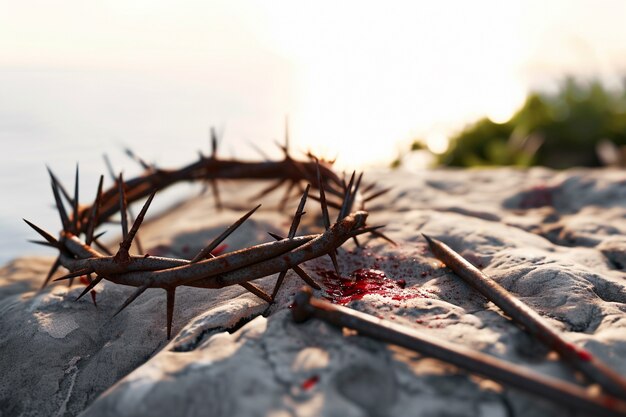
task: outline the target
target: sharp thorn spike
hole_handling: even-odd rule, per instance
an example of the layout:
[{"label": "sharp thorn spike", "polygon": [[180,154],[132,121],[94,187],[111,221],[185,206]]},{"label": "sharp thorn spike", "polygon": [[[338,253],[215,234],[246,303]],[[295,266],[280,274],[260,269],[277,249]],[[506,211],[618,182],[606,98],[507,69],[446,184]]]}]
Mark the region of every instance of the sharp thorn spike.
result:
[{"label": "sharp thorn spike", "polygon": [[98,239],[107,233],[107,231],[103,231],[97,234],[93,237],[93,240]]},{"label": "sharp thorn spike", "polygon": [[[101,243],[98,239],[94,238],[93,243],[101,250],[106,254],[110,256],[113,256],[113,254],[105,245]],[[106,232],[102,232],[100,235],[104,234]]]},{"label": "sharp thorn spike", "polygon": [[363,172],[361,172],[357,178],[356,182],[352,191],[347,205],[346,214],[347,214],[353,211],[354,202],[356,198],[361,182],[363,176]]},{"label": "sharp thorn spike", "polygon": [[127,299],[119,309],[115,312],[111,318],[112,319],[118,315],[120,313],[148,288],[151,282],[152,281],[148,281],[141,286],[137,288],[136,289],[131,296],[127,298]]},{"label": "sharp thorn spike", "polygon": [[134,238],[136,234],[144,219],[148,209],[156,193],[156,188],[148,198],[134,222],[130,231],[126,235],[124,239],[120,244],[119,252],[123,251],[126,253],[128,253]]},{"label": "sharp thorn spike", "polygon": [[358,236],[363,234],[370,233],[381,228],[386,227],[383,225],[377,225],[379,226],[366,227],[356,230],[350,233],[350,236]]},{"label": "sharp thorn spike", "polygon": [[221,201],[220,194],[218,186],[217,179],[213,178],[209,179],[211,186],[215,203],[216,209],[221,211],[223,209],[223,205]]},{"label": "sharp thorn spike", "polygon": [[317,178],[320,195],[320,201],[321,205],[324,224],[326,230],[330,229],[330,221],[328,209],[328,205],[326,201],[324,186],[322,179],[319,163],[319,161],[316,161]]},{"label": "sharp thorn spike", "polygon": [[372,190],[373,189],[377,186],[377,184],[376,182],[372,182],[366,186],[365,187],[362,192],[365,194]]},{"label": "sharp thorn spike", "polygon": [[288,116],[285,116],[285,141],[284,148],[285,156],[289,158],[290,150],[290,142],[289,127],[289,123]]},{"label": "sharp thorn spike", "polygon": [[63,227],[63,231],[70,231],[71,229],[69,219],[59,193],[58,184],[53,180],[51,184],[55,200],[56,205]]},{"label": "sharp thorn spike", "polygon": [[75,301],[79,300],[86,294],[90,291],[94,289],[96,285],[97,285],[101,282],[104,277],[102,276],[97,276],[81,293],[76,299]]},{"label": "sharp thorn spike", "polygon": [[119,207],[120,211],[123,240],[126,240],[128,233],[127,203],[124,183],[122,173],[120,172],[118,181],[119,193]]},{"label": "sharp thorn spike", "polygon": [[98,218],[101,199],[103,183],[104,176],[100,175],[98,187],[95,199],[90,211],[89,215],[88,224],[86,232],[86,244],[89,245],[91,244],[94,238],[94,233]]},{"label": "sharp thorn spike", "polygon": [[263,189],[258,193],[249,199],[249,201],[254,201],[265,196],[280,187],[283,183],[287,181],[287,179],[283,178]]},{"label": "sharp thorn spike", "polygon": [[280,212],[283,212],[285,209],[289,199],[289,197],[293,189],[297,183],[296,181],[290,181],[290,182],[279,204],[278,208]]},{"label": "sharp thorn spike", "polygon": [[41,290],[43,290],[47,285],[53,276],[61,265],[60,255],[59,257],[57,257],[48,273],[44,282],[40,289]]},{"label": "sharp thorn spike", "polygon": [[57,248],[57,246],[50,243],[46,241],[38,240],[28,240],[28,242],[44,246],[55,248]]},{"label": "sharp thorn spike", "polygon": [[216,131],[214,127],[211,127],[210,131],[211,135],[211,159],[215,159],[217,156],[218,141]]},{"label": "sharp thorn spike", "polygon": [[146,170],[150,170],[152,169],[149,164],[148,164],[133,151],[133,150],[128,147],[127,146],[124,150],[127,156],[132,160],[138,163],[142,168]]},{"label": "sharp thorn spike", "polygon": [[369,232],[374,236],[381,238],[392,244],[393,246],[397,246],[397,243],[390,238],[388,237],[384,234],[383,233],[376,230],[373,230]]},{"label": "sharp thorn spike", "polygon": [[55,238],[49,233],[36,225],[25,219],[22,220],[25,222],[33,229],[43,237],[46,241],[50,243],[50,245],[57,248],[59,247],[59,243],[56,238]]},{"label": "sharp thorn spike", "polygon": [[332,250],[328,252],[329,257],[330,257],[333,264],[333,266],[337,275],[340,275],[340,271],[336,255],[336,253]]},{"label": "sharp thorn spike", "polygon": [[348,213],[348,206],[351,198],[352,190],[355,178],[355,171],[353,171],[351,177],[347,186],[346,186],[343,200],[341,208],[338,215],[337,220],[338,221],[344,218]]},{"label": "sharp thorn spike", "polygon": [[72,279],[76,277],[78,277],[82,275],[87,275],[94,272],[94,270],[90,267],[75,271],[53,280],[55,282],[59,281]]},{"label": "sharp thorn spike", "polygon": [[320,291],[321,287],[301,268],[302,267],[297,266],[291,269],[307,284],[313,288]]},{"label": "sharp thorn spike", "polygon": [[270,295],[265,292],[264,290],[257,286],[249,282],[245,282],[240,284],[240,286],[244,288],[258,297],[269,303],[272,303],[272,299]]},{"label": "sharp thorn spike", "polygon": [[172,326],[173,316],[175,301],[175,287],[167,290],[166,289],[167,307],[167,339],[170,340],[171,338],[171,330]]},{"label": "sharp thorn spike", "polygon": [[272,302],[276,299],[276,296],[283,282],[287,272],[285,269],[285,271],[281,271],[278,276],[276,283],[271,296]]},{"label": "sharp thorn spike", "polygon": [[195,263],[206,258],[217,246],[233,232],[251,216],[257,209],[261,207],[261,203],[254,208],[248,212],[238,220],[230,226],[216,238],[208,245],[199,252],[191,261],[191,263]]},{"label": "sharp thorn spike", "polygon": [[368,202],[383,195],[387,193],[392,189],[390,188],[386,188],[384,189],[379,191],[375,193],[364,198],[364,203]]},{"label": "sharp thorn spike", "polygon": [[110,177],[115,184],[118,180],[110,160],[106,152],[103,156],[104,162]]},{"label": "sharp thorn spike", "polygon": [[248,145],[258,153],[260,153],[258,154],[266,160],[264,161],[270,161],[271,159],[264,151],[255,144],[252,142],[248,142]]},{"label": "sharp thorn spike", "polygon": [[352,238],[355,245],[360,248],[361,245],[360,244],[356,236],[353,236]]},{"label": "sharp thorn spike", "polygon": [[292,239],[295,235],[301,219],[304,213],[303,211],[306,201],[310,187],[308,183],[302,196],[298,207],[295,214],[289,231],[288,238]]},{"label": "sharp thorn spike", "polygon": [[[298,274],[303,281],[312,287],[317,290],[321,289],[322,288],[299,266],[295,266],[291,269]],[[277,234],[270,232],[268,232],[268,234],[278,241],[285,239],[285,238]]]},{"label": "sharp thorn spike", "polygon": [[74,203],[66,188],[63,185],[56,175],[53,172],[49,166],[46,166],[47,170],[52,181],[56,183],[59,188],[61,192],[61,193],[67,202],[68,204],[73,205]]},{"label": "sharp thorn spike", "polygon": [[73,215],[72,213],[73,221],[73,226],[75,231],[78,232],[79,228],[79,211],[78,213],[79,207],[79,165],[77,162],[75,172],[75,182],[73,204]]}]

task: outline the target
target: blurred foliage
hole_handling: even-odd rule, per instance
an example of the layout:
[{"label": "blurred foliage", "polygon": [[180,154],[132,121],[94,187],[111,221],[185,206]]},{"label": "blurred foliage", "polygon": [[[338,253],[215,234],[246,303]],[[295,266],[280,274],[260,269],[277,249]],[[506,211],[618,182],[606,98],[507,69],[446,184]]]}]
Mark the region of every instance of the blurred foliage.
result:
[{"label": "blurred foliage", "polygon": [[540,165],[555,168],[564,168],[574,166],[601,166],[596,150],[599,143],[607,140],[618,146],[626,146],[626,88],[618,89],[609,89],[599,81],[582,81],[567,77],[560,85],[556,93],[534,92],[529,94],[521,108],[505,123],[499,124],[485,118],[470,125],[450,140],[449,149],[444,153],[437,156],[437,164],[466,167],[477,166],[504,165],[525,166]]}]

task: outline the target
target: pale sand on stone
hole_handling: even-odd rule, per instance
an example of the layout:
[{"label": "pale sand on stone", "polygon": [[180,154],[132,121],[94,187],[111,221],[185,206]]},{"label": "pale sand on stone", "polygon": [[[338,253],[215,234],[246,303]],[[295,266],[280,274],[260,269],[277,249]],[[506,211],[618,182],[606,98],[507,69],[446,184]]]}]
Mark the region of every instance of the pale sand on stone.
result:
[{"label": "pale sand on stone", "polygon": [[[339,330],[317,320],[295,325],[287,308],[302,281],[290,271],[274,307],[237,287],[212,290],[181,288],[177,291],[173,341],[165,341],[165,292],[150,289],[113,320],[111,316],[133,289],[105,282],[97,287],[97,309],[88,296],[74,302],[84,286],[53,285],[37,293],[53,258],[21,257],[0,269],[0,370],[0,416],[107,416],[170,415],[201,416],[571,416],[580,414],[412,352]],[[511,322],[434,258],[420,234],[426,233],[445,242],[542,315],[569,340],[590,351],[622,374],[626,374],[626,173],[616,170],[571,170],[559,172],[538,168],[525,171],[512,169],[366,173],[365,178],[393,188],[390,193],[368,205],[370,225],[386,224],[385,232],[399,244],[395,247],[377,238],[358,249],[349,241],[338,254],[343,277],[362,268],[383,271],[391,284],[405,279],[406,286],[363,296],[347,306],[411,327],[431,336],[451,341],[569,381],[578,381],[575,372]],[[145,247],[165,255],[189,258],[238,217],[257,203],[245,200],[266,184],[221,182],[224,198],[232,207],[221,212],[215,211],[211,197],[195,198],[146,224],[139,233]],[[297,201],[296,197],[284,215],[275,211],[280,192],[263,197],[263,207],[227,240],[228,251],[271,240],[267,232],[286,234]],[[330,258],[324,257],[306,263],[302,267],[325,288],[316,295],[330,297]],[[319,231],[319,204],[310,199],[299,234]],[[275,276],[255,281],[271,291]]]}]

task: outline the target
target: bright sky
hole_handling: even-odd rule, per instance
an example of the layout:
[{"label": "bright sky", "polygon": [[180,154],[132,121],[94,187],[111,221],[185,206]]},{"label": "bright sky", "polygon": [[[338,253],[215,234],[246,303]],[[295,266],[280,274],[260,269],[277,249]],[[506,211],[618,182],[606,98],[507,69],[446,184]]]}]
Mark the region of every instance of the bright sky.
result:
[{"label": "bright sky", "polygon": [[209,124],[225,125],[229,140],[254,141],[264,146],[281,134],[284,116],[289,115],[292,139],[300,149],[310,148],[339,158],[343,166],[389,162],[414,138],[426,138],[435,149],[442,146],[442,138],[482,114],[504,121],[522,101],[529,87],[549,86],[564,74],[596,75],[614,83],[626,70],[626,2],[618,0],[578,1],[574,0],[379,2],[353,1],[246,1],[84,0],[0,1],[0,123],[38,121],[70,138],[87,127],[100,131],[98,140],[148,136],[163,146],[173,136],[203,138]]}]

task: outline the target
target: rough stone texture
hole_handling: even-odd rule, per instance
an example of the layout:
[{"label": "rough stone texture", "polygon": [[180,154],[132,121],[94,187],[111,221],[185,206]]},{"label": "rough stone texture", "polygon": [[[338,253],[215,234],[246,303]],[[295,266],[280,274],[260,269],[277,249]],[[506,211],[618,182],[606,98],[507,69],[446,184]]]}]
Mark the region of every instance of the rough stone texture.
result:
[{"label": "rough stone texture", "polygon": [[[83,287],[54,286],[36,293],[51,259],[21,257],[0,270],[0,367],[3,371],[0,387],[0,416],[143,416],[292,416],[566,416],[581,415],[522,392],[504,387],[413,352],[337,329],[315,320],[295,325],[287,307],[301,282],[290,272],[276,305],[270,307],[238,287],[215,290],[179,289],[173,326],[177,337],[165,343],[165,298],[162,291],[149,290],[113,321],[109,318],[132,289],[105,283],[99,290],[97,310],[88,298],[73,302]],[[462,282],[429,253],[420,231],[444,241],[549,320],[571,340],[626,375],[626,174],[620,171],[572,170],[568,171],[496,169],[492,170],[371,173],[367,176],[394,190],[370,206],[370,224],[387,224],[386,233],[399,243],[396,248],[376,239],[359,249],[348,243],[338,256],[344,276],[363,268],[383,271],[389,279],[382,289],[348,303],[350,307],[415,328],[431,336],[446,339],[564,379],[577,380],[574,372],[502,315],[498,309]],[[146,246],[161,252],[190,257],[241,213],[230,209],[216,214],[209,199],[192,201],[153,221],[142,231]],[[264,208],[229,241],[229,250],[268,240],[265,231],[285,232],[290,219]],[[323,258],[306,263],[305,269],[326,288],[319,295],[335,299],[330,259]],[[228,201],[241,201],[241,185],[223,186]],[[303,228],[313,228],[317,206],[310,200]],[[269,290],[276,277],[269,277],[257,282]],[[251,196],[261,185],[247,185]]]}]

